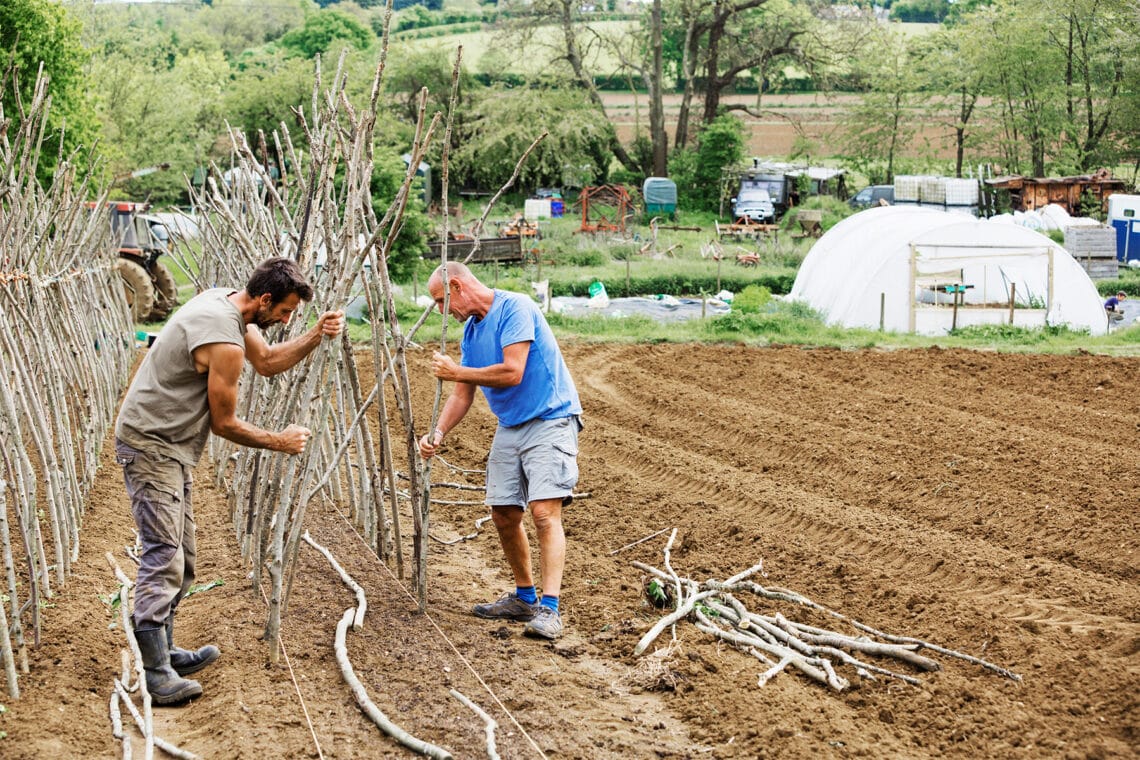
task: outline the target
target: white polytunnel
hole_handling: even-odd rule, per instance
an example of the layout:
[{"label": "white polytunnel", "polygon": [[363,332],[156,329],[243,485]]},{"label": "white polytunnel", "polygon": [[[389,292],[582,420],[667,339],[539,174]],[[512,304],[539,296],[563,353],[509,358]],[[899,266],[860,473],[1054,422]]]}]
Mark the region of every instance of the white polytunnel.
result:
[{"label": "white polytunnel", "polygon": [[956,327],[987,324],[1013,324],[1019,326],[1065,325],[1097,335],[1107,332],[1107,319],[1099,293],[1081,265],[1061,246],[1044,235],[1021,226],[997,223],[928,208],[891,206],[867,209],[840,222],[817,241],[800,267],[789,298],[802,301],[823,314],[828,324],[943,336]]}]

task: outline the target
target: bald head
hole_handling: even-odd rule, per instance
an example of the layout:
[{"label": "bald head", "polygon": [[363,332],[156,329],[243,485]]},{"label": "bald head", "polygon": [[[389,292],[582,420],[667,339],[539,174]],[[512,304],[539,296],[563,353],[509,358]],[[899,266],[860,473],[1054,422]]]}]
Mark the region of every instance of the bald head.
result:
[{"label": "bald head", "polygon": [[467,266],[458,262],[449,262],[445,265],[442,264],[435,269],[429,279],[428,287],[431,288],[433,283],[438,283],[442,284],[444,277],[444,270],[446,269],[447,277],[449,281],[455,279],[467,281],[472,280],[479,281]]},{"label": "bald head", "polygon": [[447,300],[449,313],[457,319],[464,320],[472,316],[481,317],[486,315],[494,300],[494,291],[483,284],[463,263],[450,262],[435,269],[427,282],[429,293],[442,313],[444,306],[444,270],[446,265],[447,282],[449,293]]}]

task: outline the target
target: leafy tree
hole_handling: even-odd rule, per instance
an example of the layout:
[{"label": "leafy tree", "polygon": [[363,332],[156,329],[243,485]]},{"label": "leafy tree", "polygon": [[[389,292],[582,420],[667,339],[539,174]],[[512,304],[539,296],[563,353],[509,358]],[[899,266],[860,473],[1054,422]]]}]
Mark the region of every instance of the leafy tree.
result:
[{"label": "leafy tree", "polygon": [[937,23],[942,21],[949,11],[950,5],[943,0],[899,0],[890,6],[890,19],[894,21],[918,23]]},{"label": "leafy tree", "polygon": [[[404,213],[402,227],[388,256],[389,271],[394,279],[404,281],[410,278],[426,247],[425,241],[431,232],[431,225],[422,202],[417,197],[409,201]],[[401,158],[392,152],[382,156],[378,153],[375,159],[371,186],[373,206],[378,218],[382,216],[395,197],[405,177],[406,167]]]},{"label": "leafy tree", "polygon": [[845,122],[847,128],[845,149],[852,162],[861,167],[876,159],[885,159],[886,167],[884,182],[889,183],[893,181],[896,160],[915,135],[918,126],[910,114],[919,100],[919,80],[913,61],[908,52],[905,37],[890,30],[880,32],[876,41],[866,56],[860,59],[857,70],[868,82],[869,89],[862,97],[859,103],[847,112]]},{"label": "leafy tree", "polygon": [[[707,125],[722,110],[721,95],[733,87],[741,75],[752,72],[762,92],[773,72],[790,64],[810,71],[851,56],[854,46],[847,38],[846,23],[835,22],[829,25],[829,37],[820,33],[820,25],[808,6],[781,0],[671,0],[666,20],[666,39],[671,41],[667,48],[674,57],[671,63],[683,88],[674,143],[681,148],[687,144],[692,128],[692,109],[699,96],[704,95],[700,122]],[[729,110],[741,110],[759,115],[744,105],[732,105]]]},{"label": "leafy tree", "polygon": [[963,47],[970,55],[970,62],[987,81],[987,95],[993,100],[994,120],[1001,129],[995,143],[1007,171],[1035,174],[1082,172],[1117,163],[1137,134],[1136,122],[1128,118],[1131,91],[1128,76],[1138,58],[1137,21],[1134,8],[1122,0],[1051,0],[1047,4],[1020,0],[1001,0],[962,17],[956,24],[965,34],[987,40],[975,50]]},{"label": "leafy tree", "polygon": [[605,181],[611,154],[609,150],[611,127],[606,118],[581,91],[564,89],[520,88],[516,89],[488,88],[477,95],[468,111],[466,133],[459,147],[450,156],[452,178],[461,185],[465,183],[486,187],[499,187],[509,179],[516,164],[527,148],[544,130],[549,134],[529,156],[520,173],[519,186],[526,187],[572,184],[563,181],[568,173],[587,183]]},{"label": "leafy tree", "polygon": [[1111,131],[1120,106],[1121,94],[1130,89],[1125,78],[1125,60],[1134,59],[1138,48],[1135,35],[1138,30],[1135,6],[1106,0],[1052,0],[1043,6],[1052,11],[1055,22],[1049,28],[1049,40],[1063,63],[1063,80],[1065,84],[1065,128],[1059,155],[1062,167],[1084,172],[1117,161],[1121,146],[1113,143]]},{"label": "leafy tree", "polygon": [[952,25],[941,28],[936,33],[913,39],[911,43],[916,70],[924,90],[929,93],[926,110],[936,122],[944,123],[954,136],[955,162],[955,176],[962,177],[967,147],[977,147],[985,135],[975,118],[988,81],[985,71],[977,65],[980,49],[989,43],[972,36],[968,30],[960,26]]},{"label": "leafy tree", "polygon": [[[266,52],[245,59],[243,68],[234,74],[232,84],[226,89],[222,106],[225,117],[232,127],[245,131],[251,145],[256,145],[258,132],[269,135],[284,123],[290,130],[295,142],[303,138],[296,126],[296,118],[292,108],[308,105],[311,101],[313,82],[313,65],[311,61]],[[228,144],[221,144],[213,151],[213,155],[226,156],[230,150]]]},{"label": "leafy tree", "polygon": [[743,156],[743,124],[735,116],[723,114],[701,129],[696,148],[676,149],[670,158],[670,175],[678,186],[679,199],[686,208],[697,210],[718,211],[722,170],[726,167],[740,163]]},{"label": "leafy tree", "polygon": [[93,64],[93,78],[98,80],[101,94],[99,111],[106,137],[101,148],[113,174],[124,174],[139,168],[169,163],[169,170],[124,183],[122,190],[127,197],[170,203],[180,201],[185,191],[185,177],[193,174],[195,168],[205,162],[218,133],[222,130],[222,110],[223,96],[230,84],[230,69],[220,50],[208,54],[194,53],[177,56],[173,65],[147,66],[144,61],[124,58],[104,59]]},{"label": "leafy tree", "polygon": [[[1007,171],[1045,176],[1048,148],[1060,131],[1063,118],[1059,106],[1062,94],[1056,76],[1062,64],[1055,56],[1055,49],[1048,45],[1045,30],[1040,24],[1041,19],[1015,19],[1007,16],[1013,9],[1003,3],[981,9],[969,22],[968,28],[980,29],[991,36],[979,63],[992,78],[992,92],[1002,132],[999,137],[1001,155]],[[1025,66],[1026,60],[1034,60],[1034,66]]]},{"label": "leafy tree", "polygon": [[280,40],[281,47],[293,54],[309,59],[328,52],[343,43],[359,50],[367,49],[377,40],[371,30],[351,16],[338,10],[324,9],[307,17],[302,28],[292,30],[283,35]]},{"label": "leafy tree", "polygon": [[[395,99],[394,108],[398,117],[413,124],[417,118],[421,88],[427,88],[429,100],[427,116],[437,111],[446,115],[452,84],[452,73],[454,66],[454,51],[438,46],[426,46],[420,42],[412,45],[393,47],[385,77],[385,88]],[[463,66],[459,84],[460,105],[464,105],[477,85]]]},{"label": "leafy tree", "polygon": [[[234,61],[245,51],[279,39],[285,33],[302,25],[313,6],[311,0],[275,0],[271,4],[261,0],[214,0],[211,4],[202,6],[179,32],[187,47],[206,51],[219,46],[230,61]],[[166,14],[174,12],[164,3],[161,10]],[[111,5],[118,14],[121,5]]]},{"label": "leafy tree", "polygon": [[32,99],[40,64],[48,81],[48,93],[51,98],[51,107],[46,120],[46,131],[36,175],[43,181],[49,180],[56,166],[59,154],[69,157],[73,155],[82,168],[87,165],[88,155],[74,151],[92,146],[98,133],[98,126],[93,107],[87,95],[88,85],[84,71],[87,55],[81,44],[81,25],[65,6],[50,0],[3,0],[0,4],[0,87],[0,103],[5,117],[21,121],[21,103],[28,104]]},{"label": "leafy tree", "polygon": [[[584,89],[595,109],[605,115],[605,106],[596,86],[591,62],[600,43],[599,33],[583,16],[583,4],[578,0],[502,0],[499,5],[501,16],[506,21],[501,25],[500,38],[502,44],[512,46],[525,55],[540,55],[550,62],[553,76],[562,76]],[[644,172],[646,167],[639,165],[619,139],[615,130],[607,123],[609,148],[617,160],[630,172]],[[537,30],[549,27],[553,22],[558,30],[554,44],[547,44]]]}]

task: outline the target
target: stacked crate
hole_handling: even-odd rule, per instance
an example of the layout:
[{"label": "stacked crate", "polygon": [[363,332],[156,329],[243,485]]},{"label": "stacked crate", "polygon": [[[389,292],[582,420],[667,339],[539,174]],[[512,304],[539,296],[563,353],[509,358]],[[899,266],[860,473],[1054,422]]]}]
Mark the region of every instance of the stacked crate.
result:
[{"label": "stacked crate", "polygon": [[1118,277],[1118,262],[1116,258],[1116,231],[1111,227],[1103,225],[1096,226],[1067,226],[1064,231],[1064,247],[1081,265],[1093,280],[1114,279]]}]

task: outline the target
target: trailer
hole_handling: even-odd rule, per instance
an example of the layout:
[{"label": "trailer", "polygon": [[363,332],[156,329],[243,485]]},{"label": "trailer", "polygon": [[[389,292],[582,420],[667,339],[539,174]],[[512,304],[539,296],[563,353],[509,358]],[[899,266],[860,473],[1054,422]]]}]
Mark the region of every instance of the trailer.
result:
[{"label": "trailer", "polygon": [[1116,243],[1116,259],[1123,264],[1140,260],[1140,195],[1117,193],[1108,197],[1108,222],[1115,231]]},{"label": "trailer", "polygon": [[[496,238],[460,238],[447,241],[448,261],[465,261],[468,255],[475,251],[474,255],[469,263],[500,262],[507,263],[520,263],[526,261],[526,249],[523,245],[523,237],[516,235]],[[444,241],[429,241],[427,252],[423,254],[423,259],[440,259]]]}]

